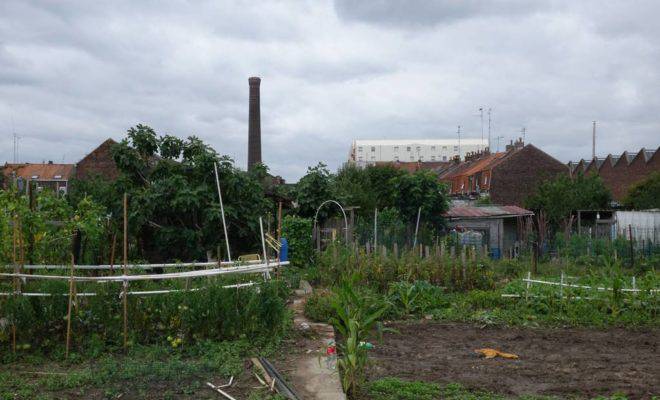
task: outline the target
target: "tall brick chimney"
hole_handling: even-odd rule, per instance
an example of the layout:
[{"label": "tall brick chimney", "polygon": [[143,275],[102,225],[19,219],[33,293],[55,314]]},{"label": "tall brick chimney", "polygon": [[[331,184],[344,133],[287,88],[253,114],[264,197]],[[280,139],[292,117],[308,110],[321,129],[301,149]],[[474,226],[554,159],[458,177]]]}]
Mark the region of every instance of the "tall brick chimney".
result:
[{"label": "tall brick chimney", "polygon": [[261,79],[258,77],[251,77],[248,79],[249,85],[249,106],[248,149],[248,170],[252,169],[254,165],[262,162],[261,151],[261,135],[260,112],[260,83]]}]

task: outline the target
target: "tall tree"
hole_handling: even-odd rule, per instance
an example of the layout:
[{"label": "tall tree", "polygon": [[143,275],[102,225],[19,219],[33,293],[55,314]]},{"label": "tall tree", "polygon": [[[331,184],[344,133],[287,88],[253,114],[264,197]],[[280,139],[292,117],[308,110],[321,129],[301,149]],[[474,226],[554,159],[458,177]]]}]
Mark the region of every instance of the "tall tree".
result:
[{"label": "tall tree", "polygon": [[660,172],[654,172],[644,180],[633,185],[629,190],[626,196],[623,200],[623,205],[629,208],[637,210],[651,209],[660,208]]},{"label": "tall tree", "polygon": [[595,210],[608,208],[611,200],[611,193],[604,185],[601,178],[596,175],[589,175],[579,174],[574,178],[563,173],[554,179],[543,182],[534,194],[526,199],[525,206],[535,211],[543,211],[552,228],[557,229],[569,230],[573,221],[572,213],[578,210]]}]

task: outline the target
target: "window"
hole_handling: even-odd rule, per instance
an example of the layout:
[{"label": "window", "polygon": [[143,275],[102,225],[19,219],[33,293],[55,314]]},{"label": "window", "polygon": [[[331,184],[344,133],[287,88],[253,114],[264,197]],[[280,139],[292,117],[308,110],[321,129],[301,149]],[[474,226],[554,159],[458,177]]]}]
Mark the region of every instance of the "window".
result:
[{"label": "window", "polygon": [[399,148],[400,147],[396,146],[394,148],[394,152],[398,152]]},{"label": "window", "polygon": [[55,174],[54,179],[62,179],[62,175],[56,175]]},{"label": "window", "polygon": [[410,152],[411,151],[411,147],[409,145],[407,148],[407,152]]},{"label": "window", "polygon": [[399,156],[394,156],[394,160],[398,162],[399,160]]},{"label": "window", "polygon": [[457,152],[458,150],[458,146],[454,146],[454,151]]},{"label": "window", "polygon": [[434,151],[436,150],[436,146],[431,146],[431,150]]},{"label": "window", "polygon": [[442,159],[442,161],[447,161],[447,156],[443,156]]},{"label": "window", "polygon": [[431,160],[434,161],[436,161],[436,157],[434,154],[432,157],[431,155]]},{"label": "window", "polygon": [[443,146],[442,148],[443,150],[447,150],[447,146]]},{"label": "window", "polygon": [[358,156],[358,161],[363,161],[363,157],[361,155],[359,158]]},{"label": "window", "polygon": [[484,185],[488,185],[488,176],[486,176],[488,175],[484,176]]},{"label": "window", "polygon": [[358,152],[362,152],[363,150],[363,148],[362,147],[358,147]]},{"label": "window", "polygon": [[40,177],[38,175],[35,175],[31,176],[31,179],[37,179]]},{"label": "window", "polygon": [[413,161],[414,161],[414,156],[412,155],[410,155],[410,160]]},{"label": "window", "polygon": [[371,157],[371,160],[375,160],[375,156],[373,154]]},{"label": "window", "polygon": [[373,145],[371,148],[371,152],[375,152],[376,150],[376,149]]},{"label": "window", "polygon": [[419,161],[423,161],[424,157],[423,159],[423,156],[420,156]]},{"label": "window", "polygon": [[421,149],[421,147],[420,146],[416,146],[416,150],[418,153]]}]

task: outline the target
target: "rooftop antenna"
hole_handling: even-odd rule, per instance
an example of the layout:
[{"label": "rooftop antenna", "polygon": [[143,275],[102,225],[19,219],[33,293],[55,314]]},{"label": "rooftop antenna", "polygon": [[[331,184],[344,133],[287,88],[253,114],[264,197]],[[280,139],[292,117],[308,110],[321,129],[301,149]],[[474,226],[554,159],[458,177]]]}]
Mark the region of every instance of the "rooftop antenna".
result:
[{"label": "rooftop antenna", "polygon": [[501,151],[500,150],[500,139],[501,139],[505,138],[502,136],[498,136],[495,138],[497,141],[497,152]]},{"label": "rooftop antenna", "polygon": [[593,125],[592,130],[592,160],[596,158],[596,120],[592,121]]},{"label": "rooftop antenna", "polygon": [[522,127],[521,131],[522,135],[523,144],[525,143],[526,131],[526,127]]},{"label": "rooftop antenna", "polygon": [[15,127],[13,113],[11,116],[12,133],[13,137],[13,162],[14,164],[18,163],[18,142],[20,138],[16,133],[15,131]]},{"label": "rooftop antenna", "polygon": [[488,145],[490,150],[492,148],[491,143],[491,113],[492,109],[490,108],[488,108]]},{"label": "rooftop antenna", "polygon": [[458,141],[458,151],[459,159],[460,161],[461,153],[461,127],[459,124],[457,129]]}]

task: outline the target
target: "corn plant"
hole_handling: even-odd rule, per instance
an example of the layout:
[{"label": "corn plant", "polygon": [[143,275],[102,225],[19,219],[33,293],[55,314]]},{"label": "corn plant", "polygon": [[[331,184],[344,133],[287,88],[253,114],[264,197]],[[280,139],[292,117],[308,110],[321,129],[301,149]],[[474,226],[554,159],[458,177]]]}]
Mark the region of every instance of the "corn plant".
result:
[{"label": "corn plant", "polygon": [[336,315],[330,320],[342,339],[339,344],[340,358],[337,364],[342,375],[341,379],[344,390],[350,394],[355,394],[364,380],[364,371],[367,361],[367,348],[362,344],[370,338],[375,328],[379,335],[385,330],[379,320],[389,309],[390,304],[366,293],[358,293],[355,288],[358,277],[354,276],[350,279],[345,281],[338,287],[332,305]]}]

